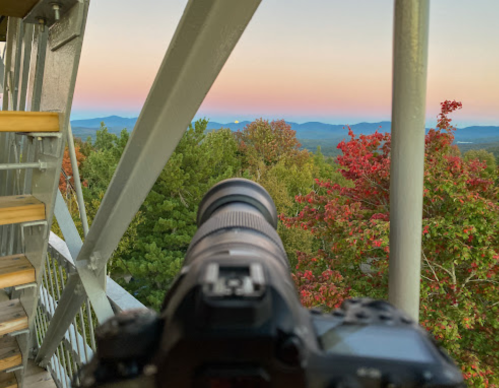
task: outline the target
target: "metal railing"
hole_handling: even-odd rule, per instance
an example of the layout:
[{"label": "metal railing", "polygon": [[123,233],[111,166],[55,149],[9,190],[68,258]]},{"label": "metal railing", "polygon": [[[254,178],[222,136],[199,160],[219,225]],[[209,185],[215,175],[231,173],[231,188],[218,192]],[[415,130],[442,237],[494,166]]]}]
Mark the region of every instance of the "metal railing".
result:
[{"label": "metal railing", "polygon": [[[57,385],[61,388],[69,388],[79,368],[84,364],[90,361],[96,348],[95,337],[95,328],[97,324],[97,319],[88,298],[86,297],[56,350],[50,359],[48,366]],[[78,275],[76,267],[65,242],[56,235],[51,232],[45,266],[40,288],[40,300],[35,318],[36,338],[36,343],[39,349],[45,338],[49,324],[54,315],[63,291],[70,277]],[[107,295],[115,311],[117,312],[127,309],[146,307],[110,278],[108,278]],[[78,292],[85,293],[81,286]]]}]

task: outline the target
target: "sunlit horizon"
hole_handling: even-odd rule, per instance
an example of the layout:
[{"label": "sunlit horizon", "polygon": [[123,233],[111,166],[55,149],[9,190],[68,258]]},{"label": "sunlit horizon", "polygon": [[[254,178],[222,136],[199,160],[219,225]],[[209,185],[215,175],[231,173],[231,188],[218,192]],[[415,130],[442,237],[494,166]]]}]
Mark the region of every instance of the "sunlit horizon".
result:
[{"label": "sunlit horizon", "polygon": [[[318,122],[333,124],[391,121],[393,0],[327,1],[267,0],[262,3],[207,96],[195,117],[218,122],[250,121],[256,118],[279,119],[297,123]],[[72,111],[71,120],[106,117],[112,115],[137,118],[188,0],[172,2],[143,1],[140,8],[145,12],[137,12],[136,2],[129,0],[91,1]],[[427,101],[427,127],[435,124],[441,102],[447,99],[462,101],[463,110],[453,114],[454,123],[459,127],[475,125],[499,125],[499,50],[494,50],[499,39],[499,25],[495,19],[499,11],[499,3],[495,0],[441,0],[431,3]],[[133,20],[134,28],[129,28],[122,20]],[[120,18],[116,17],[116,6],[120,11]]]}]

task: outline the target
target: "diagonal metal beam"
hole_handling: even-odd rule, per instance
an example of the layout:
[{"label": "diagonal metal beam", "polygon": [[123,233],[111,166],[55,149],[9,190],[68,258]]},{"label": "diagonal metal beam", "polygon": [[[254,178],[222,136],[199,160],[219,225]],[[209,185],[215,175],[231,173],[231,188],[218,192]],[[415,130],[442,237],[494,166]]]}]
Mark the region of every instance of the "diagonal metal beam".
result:
[{"label": "diagonal metal beam", "polygon": [[[97,283],[97,279],[94,274],[88,275],[88,270],[80,271],[77,265],[78,274],[72,273],[57,305],[57,308],[49,326],[47,333],[37,355],[37,361],[41,366],[46,366],[52,356],[62,340],[82,304],[88,297],[91,302],[98,320],[101,323],[111,316],[113,312],[111,305],[103,288]],[[77,256],[83,244],[61,192],[57,189],[57,195],[55,205],[54,213],[67,245],[71,259]],[[89,291],[83,287],[84,282],[87,282]],[[55,322],[58,324],[51,324]]]},{"label": "diagonal metal beam", "polygon": [[83,244],[80,236],[78,231],[65,202],[61,192],[57,189],[56,197],[56,201],[54,209],[54,214],[57,220],[59,226],[61,230],[70,253],[73,259],[78,255]]},{"label": "diagonal metal beam", "polygon": [[79,171],[75,148],[73,135],[71,125],[70,123],[68,126],[68,148],[72,169],[74,180],[74,184],[77,198],[78,208],[82,225],[84,236],[88,235],[88,229],[89,229],[86,211],[85,207],[80,179]]},{"label": "diagonal metal beam", "polygon": [[[82,261],[76,261],[75,265],[87,295],[91,302],[99,322],[102,323],[108,318],[114,314],[110,303],[107,297],[105,287],[99,283],[94,273],[87,268]],[[56,203],[54,212],[66,242],[72,258],[77,257],[82,247],[82,241],[64,200],[60,191],[57,191]],[[65,289],[61,297],[61,301],[70,297]]]},{"label": "diagonal metal beam", "polygon": [[50,322],[57,322],[58,325],[50,324],[41,346],[37,354],[36,361],[40,366],[45,367],[50,361],[50,359],[56,350],[73,321],[73,320],[86,298],[81,282],[80,277],[75,273],[68,275],[68,280],[64,289],[63,295],[58,302],[56,310]]},{"label": "diagonal metal beam", "polygon": [[[243,3],[236,3],[230,0],[191,0],[188,5],[147,99],[136,126],[94,222],[83,244],[60,193],[57,197],[55,213],[72,257],[77,257],[75,264],[79,273],[71,276],[58,305],[51,324],[38,354],[37,361],[44,365],[48,362],[85,298],[85,294],[89,297],[100,322],[114,314],[104,291],[106,285],[105,268],[108,260],[163,168],[255,11],[261,0],[249,0]],[[85,289],[85,293],[81,289],[82,284]]]},{"label": "diagonal metal beam", "polygon": [[256,10],[261,0],[236,1],[232,0],[190,0],[174,35],[119,164],[76,261],[83,261],[97,276],[101,284],[105,284],[105,268],[107,262],[168,160]]},{"label": "diagonal metal beam", "polygon": [[[78,273],[72,273],[69,278],[68,283],[64,289],[50,324],[44,340],[37,354],[37,362],[44,367],[50,360],[74,319],[82,304],[89,297],[99,322],[102,323],[108,318],[113,315],[113,311],[104,289],[97,281],[94,273],[89,274],[87,268],[81,269],[76,265]],[[82,246],[82,241],[64,200],[58,189],[54,213],[65,239],[71,259],[77,256]],[[84,293],[84,285],[86,285]]]}]

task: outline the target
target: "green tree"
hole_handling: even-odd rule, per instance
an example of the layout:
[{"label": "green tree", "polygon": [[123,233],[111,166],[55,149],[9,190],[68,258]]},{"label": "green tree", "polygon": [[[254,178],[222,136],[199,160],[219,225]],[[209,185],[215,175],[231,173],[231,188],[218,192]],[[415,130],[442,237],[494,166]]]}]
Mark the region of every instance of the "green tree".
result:
[{"label": "green tree", "polygon": [[[88,150],[88,140],[85,147],[88,156],[82,164],[81,172],[81,176],[85,183],[83,190],[85,205],[90,227],[99,208],[106,191],[117,167],[124,150],[129,139],[129,134],[124,128],[121,132],[119,136],[108,132],[108,130],[104,123],[101,123],[101,127],[96,133],[96,140],[92,147],[92,151]],[[130,273],[123,259],[132,254],[138,243],[138,228],[144,219],[140,211],[134,218],[124,235],[108,264],[108,273],[117,279]],[[77,226],[81,225],[79,219]]]},{"label": "green tree", "polygon": [[486,164],[486,168],[483,170],[485,177],[489,177],[493,176],[496,172],[497,168],[496,158],[492,153],[482,149],[478,150],[470,150],[466,152],[463,156],[465,161],[476,160]]},{"label": "green tree", "polygon": [[93,146],[91,137],[89,136],[86,141],[84,141],[80,138],[78,137],[74,137],[74,140],[75,146],[79,147],[80,151],[85,157],[85,158],[89,156],[91,154],[90,153],[94,152],[94,146]]},{"label": "green tree", "polygon": [[258,119],[247,125],[242,131],[235,132],[235,136],[239,143],[240,152],[242,156],[243,168],[249,168],[253,174],[258,176],[258,170],[254,170],[262,164],[267,166],[276,164],[281,161],[288,161],[293,160],[298,162],[300,158],[306,159],[308,156],[308,151],[299,151],[301,145],[296,137],[296,131],[292,130],[290,125],[283,120],[271,121]]},{"label": "green tree", "polygon": [[106,191],[119,162],[130,136],[126,129],[122,130],[119,136],[108,132],[108,130],[102,122],[101,127],[96,133],[96,140],[93,146],[95,150],[89,154],[87,158],[82,164],[82,169],[81,173],[82,177],[87,183],[87,189],[84,193],[87,201],[90,202],[92,199],[99,198],[100,194]]},{"label": "green tree", "polygon": [[134,280],[125,286],[148,306],[159,308],[165,293],[180,268],[190,242],[196,230],[196,216],[199,202],[207,190],[218,181],[235,176],[240,171],[240,164],[237,154],[237,144],[230,130],[226,129],[206,133],[207,120],[199,120],[186,131],[145,201],[141,209],[144,221],[139,230],[137,249],[125,260]]}]

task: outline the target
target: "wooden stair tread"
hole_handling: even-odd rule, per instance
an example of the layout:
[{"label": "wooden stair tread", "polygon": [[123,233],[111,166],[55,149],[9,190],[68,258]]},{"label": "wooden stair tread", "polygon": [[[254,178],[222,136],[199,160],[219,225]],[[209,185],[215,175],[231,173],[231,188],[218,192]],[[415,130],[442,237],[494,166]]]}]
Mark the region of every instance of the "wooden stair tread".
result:
[{"label": "wooden stair tread", "polygon": [[15,337],[5,336],[0,339],[0,370],[3,371],[18,366],[22,364],[22,357],[17,341]]},{"label": "wooden stair tread", "polygon": [[13,111],[0,111],[0,132],[59,132],[59,114],[54,112],[35,112]]},{"label": "wooden stair tread", "polygon": [[0,388],[17,388],[17,380],[14,373],[12,372],[8,373],[4,372],[0,372]]},{"label": "wooden stair tread", "polygon": [[34,268],[25,255],[21,254],[0,257],[0,288],[11,287],[35,282],[36,281]]},{"label": "wooden stair tread", "polygon": [[23,384],[25,388],[58,388],[52,378],[51,374],[46,370],[37,366],[33,360],[28,360],[27,369],[24,374],[24,384]]},{"label": "wooden stair tread", "polygon": [[20,299],[12,299],[0,303],[0,336],[13,332],[26,329],[28,328],[28,319],[26,313],[19,300]]},{"label": "wooden stair tread", "polygon": [[0,197],[0,225],[13,224],[23,222],[45,220],[46,216],[45,211],[45,205],[33,196],[29,195],[21,195],[17,196],[8,196]]}]

